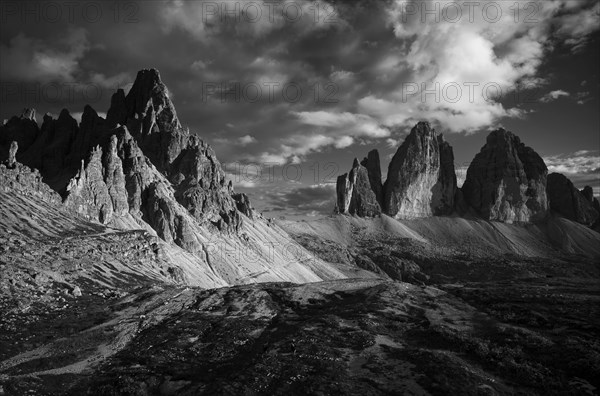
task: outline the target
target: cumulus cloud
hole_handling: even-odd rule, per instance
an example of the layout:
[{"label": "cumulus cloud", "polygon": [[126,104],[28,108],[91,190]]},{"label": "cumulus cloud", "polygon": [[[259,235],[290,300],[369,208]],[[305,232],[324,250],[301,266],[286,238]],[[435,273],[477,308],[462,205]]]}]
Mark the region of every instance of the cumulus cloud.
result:
[{"label": "cumulus cloud", "polygon": [[294,163],[300,163],[307,154],[321,151],[325,147],[329,146],[339,148],[343,148],[348,146],[349,141],[348,137],[337,138],[332,136],[328,136],[323,134],[314,134],[312,135],[294,135],[285,139],[276,153],[268,152],[264,152],[256,156],[251,156],[247,158],[249,160],[264,163],[283,165],[289,162]]},{"label": "cumulus cloud", "polygon": [[598,155],[598,151],[581,150],[571,154],[563,154],[545,157],[544,160],[550,172],[554,172],[568,174],[597,174],[600,169],[600,155]]},{"label": "cumulus cloud", "polygon": [[247,158],[252,161],[269,162],[280,164],[301,162],[307,154],[319,152],[328,147],[340,149],[349,147],[355,143],[357,138],[381,138],[390,136],[390,130],[377,124],[377,121],[367,115],[345,112],[314,111],[310,112],[292,112],[301,125],[313,128],[312,132],[292,135],[283,139],[280,145],[274,151],[264,152],[257,156]]},{"label": "cumulus cloud", "polygon": [[338,19],[334,8],[325,2],[304,0],[286,0],[275,2],[243,2],[232,0],[227,0],[216,2],[173,0],[166,2],[161,18],[161,27],[166,33],[178,29],[186,32],[199,41],[206,42],[224,32],[232,32],[238,36],[248,36],[260,38],[286,27],[291,27],[300,35],[318,29],[323,29],[341,25],[343,21]]},{"label": "cumulus cloud", "polygon": [[593,187],[596,195],[598,194],[600,187],[600,156],[598,150],[580,150],[576,152],[543,157],[550,173],[554,172],[563,174],[571,180],[577,188],[581,189],[588,184]]},{"label": "cumulus cloud", "polygon": [[253,136],[249,135],[246,135],[239,138],[238,141],[240,145],[245,146],[256,142],[257,141]]},{"label": "cumulus cloud", "polygon": [[123,88],[128,85],[134,80],[130,74],[126,72],[119,73],[113,76],[107,76],[101,73],[92,72],[90,76],[90,81],[95,84],[97,84],[102,88],[108,88],[116,90],[116,89]]},{"label": "cumulus cloud", "polygon": [[390,134],[389,130],[378,125],[376,120],[367,115],[359,114],[354,114],[347,112],[339,113],[323,111],[316,111],[312,112],[297,112],[291,113],[298,117],[301,122],[307,125],[327,127],[337,131],[343,131],[343,133],[358,137],[361,136],[379,138],[388,137]]},{"label": "cumulus cloud", "polygon": [[556,91],[552,91],[545,95],[540,99],[541,102],[546,103],[554,101],[560,98],[561,97],[569,97],[570,93],[567,92],[562,90],[554,90]]},{"label": "cumulus cloud", "polygon": [[577,52],[582,50],[587,43],[590,34],[598,30],[600,11],[600,3],[594,1],[594,4],[586,8],[585,7],[574,13],[569,13],[559,18],[558,24],[560,27],[557,32],[557,35],[565,39],[566,44],[572,47],[573,51]]},{"label": "cumulus cloud", "polygon": [[29,37],[22,33],[18,34],[9,41],[8,45],[0,44],[0,74],[8,80],[44,82],[55,81],[73,81],[80,69],[79,62],[90,47],[86,30],[82,28],[71,28],[67,33],[55,40],[45,40]]},{"label": "cumulus cloud", "polygon": [[[390,91],[366,96],[358,101],[360,111],[377,118],[386,124],[406,125],[423,118],[438,120],[445,129],[456,132],[473,131],[487,127],[503,118],[523,117],[524,109],[506,107],[502,103],[503,98],[527,81],[530,88],[546,82],[536,74],[548,51],[552,49],[554,37],[559,37],[568,45],[580,45],[586,37],[599,28],[593,8],[575,7],[564,1],[535,2],[535,24],[524,17],[516,18],[510,2],[479,2],[472,11],[459,2],[449,1],[395,0],[389,8],[388,20],[401,44],[395,54],[390,54],[377,65],[383,71],[395,68],[405,70],[406,74]],[[450,6],[452,12],[459,6],[461,14],[444,12]],[[555,32],[557,23],[562,27]],[[438,10],[428,14],[426,10]]]}]

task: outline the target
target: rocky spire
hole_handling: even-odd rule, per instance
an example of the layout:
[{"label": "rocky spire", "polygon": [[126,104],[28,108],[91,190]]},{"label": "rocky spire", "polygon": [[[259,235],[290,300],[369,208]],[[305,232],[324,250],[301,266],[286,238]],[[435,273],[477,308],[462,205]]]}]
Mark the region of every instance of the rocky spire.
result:
[{"label": "rocky spire", "polygon": [[369,152],[367,156],[360,164],[367,169],[368,176],[370,184],[371,190],[375,193],[376,199],[380,206],[382,205],[383,193],[383,188],[381,170],[379,153],[376,149]]},{"label": "rocky spire", "polygon": [[187,146],[189,141],[189,133],[181,125],[177,116],[175,108],[169,96],[169,91],[161,79],[157,69],[145,69],[138,72],[136,79],[126,97],[123,90],[118,90],[111,99],[111,106],[107,114],[108,127],[114,127],[118,124],[126,126],[141,148],[159,171],[168,174],[170,166],[173,162]]},{"label": "rocky spire", "polygon": [[462,188],[465,201],[486,219],[510,222],[516,221],[525,222],[533,221],[543,218],[548,208],[546,189],[547,168],[542,159],[534,150],[524,145],[516,135],[503,129],[499,129],[490,133],[485,144],[469,166],[465,182]]},{"label": "rocky spire", "polygon": [[7,164],[9,168],[13,168],[15,165],[17,161],[16,160],[16,155],[18,151],[18,143],[15,141],[13,141],[10,146],[9,151]]},{"label": "rocky spire", "polygon": [[[0,128],[0,140],[19,136],[0,146],[1,161],[8,158],[12,141],[16,141],[23,164],[40,171],[46,183],[62,194],[65,206],[92,220],[107,224],[120,219],[148,223],[165,241],[172,242],[189,251],[202,251],[202,245],[192,229],[203,226],[227,232],[237,232],[242,224],[242,217],[238,208],[251,219],[253,214],[249,200],[245,195],[239,195],[237,202],[232,196],[234,192],[231,183],[227,183],[223,169],[211,147],[181,126],[167,88],[161,80],[158,71],[150,69],[140,71],[129,93],[119,90],[114,94],[105,121],[90,105],[84,108],[80,125],[65,108],[57,119],[46,113],[40,133],[35,120],[35,111],[27,110]],[[23,143],[19,139],[32,135],[31,142]]]},{"label": "rocky spire", "polygon": [[587,200],[591,203],[593,203],[594,199],[593,190],[591,186],[586,186],[580,191]]},{"label": "rocky spire", "polygon": [[370,179],[376,179],[376,169],[372,168],[375,174],[370,177],[368,169],[359,163],[358,159],[354,159],[353,167],[349,173],[338,177],[336,186],[337,196],[337,209],[338,213],[356,215],[362,217],[373,217],[381,214],[381,209],[375,193],[372,188]]},{"label": "rocky spire", "polygon": [[126,126],[141,150],[157,169],[172,183],[177,201],[182,205],[201,223],[212,223],[223,229],[235,230],[239,227],[241,219],[236,208],[236,203],[230,195],[234,192],[226,185],[225,176],[220,163],[212,149],[200,139],[182,127],[173,104],[170,99],[168,89],[161,80],[159,72],[155,69],[144,69],[139,72],[131,89],[126,96],[123,90],[119,90],[111,97],[111,107],[107,114],[107,125],[111,128],[121,125]]},{"label": "rocky spire", "polygon": [[419,122],[413,129],[399,148],[390,163],[387,178],[384,187],[383,208],[385,213],[396,218],[412,218],[448,214],[453,211],[456,182],[452,148],[442,137],[437,135],[428,122]]}]

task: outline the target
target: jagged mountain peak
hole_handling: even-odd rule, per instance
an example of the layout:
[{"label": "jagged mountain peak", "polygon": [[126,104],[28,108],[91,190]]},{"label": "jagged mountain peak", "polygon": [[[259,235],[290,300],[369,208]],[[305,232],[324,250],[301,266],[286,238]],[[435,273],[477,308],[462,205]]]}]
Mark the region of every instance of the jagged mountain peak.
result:
[{"label": "jagged mountain peak", "polygon": [[[164,128],[170,131],[175,128],[180,129],[181,125],[177,117],[175,108],[170,98],[168,89],[162,81],[158,70],[154,69],[145,69],[138,72],[136,79],[125,99],[126,104],[129,111],[129,115],[145,115],[150,110],[156,113],[156,120],[160,129]],[[151,110],[148,107],[152,106]]]},{"label": "jagged mountain peak", "polygon": [[21,116],[22,119],[27,119],[35,122],[36,120],[36,112],[35,108],[25,108],[22,113]]},{"label": "jagged mountain peak", "polygon": [[520,138],[512,132],[503,128],[499,128],[489,133],[486,139],[486,144],[492,146],[505,146],[509,144],[516,145],[522,144]]},{"label": "jagged mountain peak", "polygon": [[68,121],[70,122],[72,120],[76,122],[78,122],[72,116],[69,110],[65,108],[64,109],[63,108],[59,114],[58,119],[59,120],[64,121]]},{"label": "jagged mountain peak", "polygon": [[391,160],[388,169],[388,176],[383,188],[383,210],[392,217],[403,218],[428,217],[433,215],[448,214],[453,211],[454,201],[456,190],[456,178],[454,168],[453,148],[440,137],[427,121],[421,121],[414,126]]},{"label": "jagged mountain peak", "polygon": [[544,217],[547,211],[548,205],[546,194],[547,167],[541,157],[531,148],[524,145],[518,136],[507,130],[501,128],[491,132],[487,137],[486,143],[470,164],[462,191],[466,202],[486,219],[508,222],[518,221],[523,222],[538,220]]},{"label": "jagged mountain peak", "polygon": [[417,134],[421,135],[428,134],[435,134],[435,129],[432,128],[430,123],[427,121],[420,121],[412,128],[410,134]]},{"label": "jagged mountain peak", "polygon": [[[433,215],[452,213],[454,206],[454,197],[456,193],[456,176],[454,170],[454,160],[452,148],[444,139],[442,134],[438,135],[428,121],[421,121],[414,126],[391,160],[388,170],[388,178],[383,185],[382,180],[379,154],[377,150],[371,150],[358,168],[356,159],[351,172],[338,178],[337,193],[337,208],[340,213],[345,213],[370,216],[377,215],[382,212],[394,217],[403,218],[425,217]],[[362,209],[359,203],[367,203]]]}]

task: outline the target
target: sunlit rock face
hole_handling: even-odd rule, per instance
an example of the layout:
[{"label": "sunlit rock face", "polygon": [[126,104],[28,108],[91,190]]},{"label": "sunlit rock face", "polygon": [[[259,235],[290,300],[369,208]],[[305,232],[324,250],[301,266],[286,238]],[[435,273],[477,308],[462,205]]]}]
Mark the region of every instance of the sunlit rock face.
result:
[{"label": "sunlit rock face", "polygon": [[452,147],[425,122],[416,125],[399,149],[389,165],[387,182],[382,183],[379,155],[375,149],[360,163],[356,160],[350,173],[339,177],[337,185],[337,204],[338,212],[367,217],[375,216],[383,213],[398,218],[415,218],[449,214],[454,211],[454,199],[456,192],[456,180]]},{"label": "sunlit rock face", "polygon": [[356,215],[362,217],[373,217],[381,214],[381,209],[376,194],[372,188],[371,179],[376,180],[376,174],[377,170],[372,166],[371,170],[374,174],[370,177],[369,170],[364,166],[359,163],[358,159],[355,159],[352,169],[349,173],[339,176],[337,180],[337,209],[338,213]]},{"label": "sunlit rock face", "polygon": [[192,221],[230,233],[238,232],[243,219],[237,207],[242,206],[247,216],[252,217],[251,206],[247,198],[238,205],[232,196],[234,192],[212,148],[198,137],[181,126],[167,88],[163,83],[157,69],[140,70],[129,94],[120,89],[113,95],[106,119],[100,117],[92,107],[86,106],[79,124],[66,108],[56,117],[46,113],[41,128],[37,125],[34,109],[26,109],[20,117],[14,117],[0,128],[1,160],[12,167],[16,161],[39,171],[45,182],[62,195],[65,206],[89,219],[106,224],[129,215],[150,225],[164,239],[194,251],[200,249],[187,224]]},{"label": "sunlit rock face", "polygon": [[471,163],[467,171],[467,175],[462,190],[465,201],[485,219],[507,222],[530,222],[542,219],[547,212],[548,206],[546,192],[547,168],[541,157],[532,149],[524,145],[516,135],[503,129],[499,129],[490,133],[484,146]]},{"label": "sunlit rock face", "polygon": [[598,211],[594,208],[593,190],[590,188],[583,192],[579,191],[567,177],[559,173],[551,173],[547,179],[547,192],[550,208],[567,218],[576,222],[590,226],[594,224],[598,219],[599,215]]},{"label": "sunlit rock face", "polygon": [[219,229],[233,232],[239,229],[242,220],[236,207],[236,203],[232,197],[233,189],[226,181],[224,172],[212,148],[182,126],[178,119],[175,108],[169,97],[169,91],[162,82],[158,71],[154,69],[140,70],[130,92],[125,97],[124,90],[119,90],[113,95],[107,117],[109,127],[125,125],[144,154],[160,172],[168,178],[174,188],[177,201],[187,209],[193,217],[201,223],[216,225]]},{"label": "sunlit rock face", "polygon": [[387,178],[383,190],[383,207],[386,214],[396,218],[417,218],[449,214],[453,212],[456,187],[456,178],[454,168],[454,160],[452,147],[444,140],[442,135],[437,135],[428,122],[420,122],[414,128],[395,154],[389,166]]}]

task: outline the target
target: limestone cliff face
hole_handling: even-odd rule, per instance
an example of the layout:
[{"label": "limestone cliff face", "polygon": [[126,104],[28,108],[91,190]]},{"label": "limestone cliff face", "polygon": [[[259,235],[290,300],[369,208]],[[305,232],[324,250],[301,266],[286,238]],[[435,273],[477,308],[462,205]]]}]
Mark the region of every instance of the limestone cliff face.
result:
[{"label": "limestone cliff face", "polygon": [[247,216],[253,216],[248,198],[236,203],[232,186],[227,180],[213,149],[181,126],[165,85],[161,81],[158,70],[140,70],[128,96],[121,89],[114,94],[106,120],[89,106],[85,106],[80,125],[65,108],[56,119],[49,114],[45,116],[40,130],[35,119],[35,110],[25,110],[20,117],[14,117],[0,128],[0,137],[5,163],[14,167],[15,157],[27,166],[39,170],[45,182],[62,195],[65,206],[87,218],[107,224],[129,215],[150,225],[165,240],[194,251],[202,250],[198,241],[189,230],[188,223],[195,221],[201,226],[214,227],[221,231],[237,233],[243,221],[237,206],[244,208]]},{"label": "limestone cliff face", "polygon": [[499,129],[489,134],[485,145],[470,164],[462,190],[465,201],[483,217],[488,220],[528,222],[538,220],[544,217],[548,208],[546,189],[547,168],[542,159],[534,150],[524,145],[517,136],[503,129]]},{"label": "limestone cliff face", "polygon": [[232,195],[236,203],[238,211],[242,213],[251,219],[254,219],[254,210],[247,195],[243,193],[237,193]]},{"label": "limestone cliff face", "polygon": [[129,93],[125,97],[124,90],[119,90],[113,95],[110,108],[107,114],[108,125],[113,128],[118,124],[126,126],[139,145],[142,150],[160,172],[167,173],[170,166],[188,144],[190,133],[182,127],[178,119],[175,108],[170,99],[168,89],[162,82],[158,71],[154,69],[146,69],[138,72],[136,79]]},{"label": "limestone cliff face", "polygon": [[600,215],[593,205],[593,189],[590,193],[591,188],[584,193],[580,192],[566,176],[558,173],[551,173],[547,179],[547,193],[550,208],[567,218],[585,225],[591,226],[595,224]]},{"label": "limestone cliff face", "polygon": [[373,150],[368,153],[367,157],[362,160],[361,165],[367,169],[368,176],[371,189],[375,194],[377,201],[381,207],[383,200],[383,187],[379,154],[377,150]]},{"label": "limestone cliff face", "polygon": [[105,119],[89,106],[85,108],[79,125],[66,108],[57,118],[47,113],[40,129],[31,110],[0,126],[0,190],[29,196],[34,195],[59,207],[67,218],[74,215],[125,230],[148,230],[166,242],[165,257],[172,265],[185,273],[184,280],[194,285],[220,286],[267,281],[313,282],[328,279],[344,278],[343,274],[328,264],[317,259],[298,246],[292,254],[285,248],[294,243],[287,234],[254,212],[247,195],[235,193],[211,147],[181,126],[167,90],[156,70],[144,70],[139,73],[131,90],[126,96],[121,89],[112,97],[111,106]]},{"label": "limestone cliff face", "polygon": [[90,219],[96,220],[104,224],[110,223],[116,217],[124,217],[129,211],[125,179],[121,160],[117,154],[118,137],[114,134],[105,148],[98,146],[93,149],[86,162],[82,160],[80,169],[76,176],[70,181],[66,189],[65,205],[74,209],[79,213]]},{"label": "limestone cliff face", "polygon": [[373,175],[369,175],[369,170],[355,159],[351,171],[347,174],[339,176],[337,180],[337,209],[338,213],[356,215],[362,217],[372,217],[381,214],[381,209],[376,194],[372,188],[371,180],[376,180],[377,174],[381,175],[380,170],[373,167],[370,168]]},{"label": "limestone cliff face", "polygon": [[424,121],[416,125],[398,150],[390,163],[386,183],[382,184],[379,154],[375,149],[359,164],[356,160],[350,173],[339,177],[337,183],[337,209],[339,213],[346,213],[361,216],[374,216],[383,213],[396,218],[414,218],[453,213],[456,190],[456,177],[454,168],[453,148]]},{"label": "limestone cliff face", "polygon": [[453,152],[451,146],[425,122],[420,122],[414,128],[395,154],[389,166],[388,175],[384,188],[383,204],[385,213],[396,218],[414,218],[448,214],[453,211],[456,186]]},{"label": "limestone cliff face", "polygon": [[136,80],[126,97],[122,89],[113,95],[110,108],[107,114],[107,126],[125,125],[143,152],[149,159],[159,172],[166,176],[173,185],[177,201],[182,205],[201,223],[215,225],[221,230],[234,231],[238,230],[242,220],[236,208],[236,204],[232,197],[233,191],[225,181],[225,175],[213,150],[199,138],[183,128],[177,117],[176,111],[169,97],[168,89],[162,82],[157,69],[141,70],[137,76]]}]

